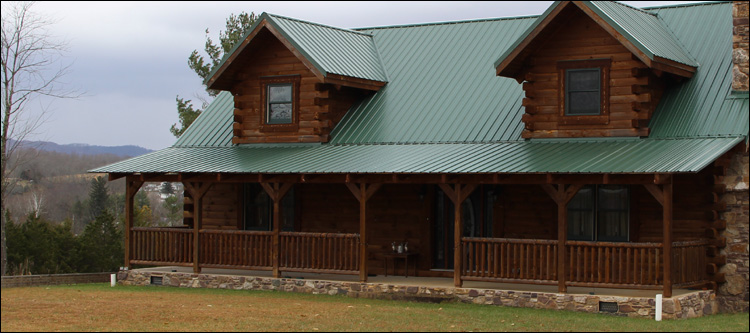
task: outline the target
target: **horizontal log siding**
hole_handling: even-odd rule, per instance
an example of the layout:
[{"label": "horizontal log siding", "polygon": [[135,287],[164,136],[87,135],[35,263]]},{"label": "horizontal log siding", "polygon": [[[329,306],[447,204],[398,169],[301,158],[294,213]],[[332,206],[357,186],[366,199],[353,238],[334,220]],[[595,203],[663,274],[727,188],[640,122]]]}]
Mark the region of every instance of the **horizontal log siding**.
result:
[{"label": "horizontal log siding", "polygon": [[[647,124],[664,88],[661,79],[656,78],[647,66],[591,19],[580,11],[569,11],[561,20],[570,20],[558,31],[546,37],[538,49],[525,60],[529,71],[522,74],[527,82],[523,85],[526,95],[524,102],[526,113],[523,117],[526,127],[522,134],[523,138],[550,137],[588,137],[637,136],[648,135]],[[609,121],[605,124],[560,124],[560,79],[557,64],[560,60],[612,59],[609,75]]]},{"label": "horizontal log siding", "polygon": [[[231,90],[234,96],[235,106],[235,118],[233,144],[273,142],[327,142],[331,131],[351,105],[362,97],[356,89],[336,89],[332,85],[322,84],[321,80],[291,51],[281,42],[264,28],[252,41],[248,47],[235,62],[249,64],[232,75],[237,82]],[[264,119],[261,97],[261,77],[298,75],[300,79],[296,129],[281,131],[268,131],[260,129]]]}]

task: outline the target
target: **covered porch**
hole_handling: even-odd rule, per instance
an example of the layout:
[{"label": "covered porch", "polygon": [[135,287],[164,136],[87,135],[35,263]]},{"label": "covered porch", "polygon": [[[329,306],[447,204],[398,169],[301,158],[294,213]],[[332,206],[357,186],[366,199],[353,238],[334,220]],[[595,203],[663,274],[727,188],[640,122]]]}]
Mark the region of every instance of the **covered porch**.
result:
[{"label": "covered porch", "polygon": [[[341,281],[373,282],[386,277],[381,263],[390,246],[383,238],[414,239],[412,249],[420,258],[419,278],[440,277],[459,288],[476,284],[534,286],[559,293],[584,292],[595,289],[641,290],[649,294],[661,293],[671,298],[675,290],[715,286],[717,264],[723,259],[717,254],[722,240],[711,238],[722,221],[713,222],[707,217],[699,222],[686,219],[696,214],[714,214],[714,204],[702,199],[701,204],[678,220],[679,237],[674,237],[674,178],[681,188],[701,179],[702,186],[706,173],[692,176],[663,174],[617,175],[556,175],[548,174],[526,175],[308,175],[228,175],[220,174],[127,175],[127,202],[126,265],[168,265],[203,273],[210,269],[237,269],[277,278],[299,274],[333,274]],[[587,184],[617,184],[634,188],[630,196],[648,195],[661,212],[659,225],[628,232],[643,234],[624,242],[570,240],[568,236],[568,203]],[[455,232],[437,236],[432,234],[440,214],[430,202],[439,202],[435,197],[444,197],[451,216],[443,222],[445,230],[465,230],[464,202],[481,186],[502,186],[512,193],[517,187],[536,192],[534,200],[550,203],[538,208],[558,217],[553,221],[544,214],[538,218],[557,238],[535,236],[539,231],[513,232],[505,217],[523,208],[504,207],[509,213],[490,218],[490,231],[475,237]],[[205,200],[212,201],[209,190],[214,186],[248,184],[258,184],[269,198],[272,221],[268,231],[208,228],[203,224]],[[141,228],[132,226],[132,199],[144,180],[182,181],[186,189],[186,226],[173,228]],[[309,226],[314,214],[299,214],[297,228],[282,231],[282,202],[286,194],[296,185],[295,211],[299,211],[312,192],[321,197],[325,191],[337,192],[325,200],[337,202],[326,209],[350,210],[357,213],[347,215],[346,222],[324,220],[324,226],[316,229]],[[413,211],[426,212],[426,221],[418,222],[402,236],[398,225],[382,222],[397,215],[409,215],[404,221],[421,216]],[[451,238],[448,251],[442,251],[442,269],[434,269],[437,259],[434,239]],[[402,209],[396,201],[413,201],[414,211]],[[241,208],[230,212],[239,225]],[[653,237],[644,237],[647,229],[661,233]],[[413,275],[403,280],[419,281]],[[326,232],[310,232],[327,228]]]}]

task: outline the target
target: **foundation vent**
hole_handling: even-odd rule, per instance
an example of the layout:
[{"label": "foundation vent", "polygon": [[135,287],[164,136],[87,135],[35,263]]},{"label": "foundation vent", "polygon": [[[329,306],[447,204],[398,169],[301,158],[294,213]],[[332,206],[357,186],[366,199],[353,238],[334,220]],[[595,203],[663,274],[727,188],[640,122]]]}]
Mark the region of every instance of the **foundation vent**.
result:
[{"label": "foundation vent", "polygon": [[599,302],[599,311],[601,312],[614,313],[618,312],[619,308],[617,303],[615,302]]},{"label": "foundation vent", "polygon": [[153,285],[163,285],[163,277],[161,276],[151,276],[150,279],[150,284]]}]

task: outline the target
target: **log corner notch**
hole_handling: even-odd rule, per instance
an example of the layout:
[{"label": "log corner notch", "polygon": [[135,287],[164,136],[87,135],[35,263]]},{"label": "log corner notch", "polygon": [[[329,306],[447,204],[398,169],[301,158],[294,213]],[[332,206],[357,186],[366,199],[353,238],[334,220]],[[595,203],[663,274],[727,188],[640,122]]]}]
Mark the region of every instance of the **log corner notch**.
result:
[{"label": "log corner notch", "polygon": [[644,184],[645,187],[663,207],[663,238],[662,242],[663,252],[663,296],[666,298],[672,297],[672,270],[673,214],[673,176],[670,174],[656,174],[654,177],[654,184]]},{"label": "log corner notch", "polygon": [[185,189],[193,199],[193,256],[193,269],[196,274],[201,272],[199,257],[200,248],[199,233],[202,226],[202,200],[204,196],[213,184],[212,182],[183,182]]},{"label": "log corner notch", "polygon": [[360,282],[367,282],[367,278],[368,274],[367,269],[367,245],[368,247],[366,228],[366,206],[367,202],[376,192],[382,185],[382,183],[376,183],[372,184],[360,183],[357,184],[349,182],[345,183],[360,204],[360,217],[359,221],[360,225],[360,231],[359,248],[360,256],[359,261],[360,267]]},{"label": "log corner notch", "polygon": [[453,202],[455,215],[454,219],[454,285],[457,287],[462,287],[462,280],[461,275],[463,271],[462,236],[463,225],[462,224],[462,204],[471,193],[477,188],[478,184],[454,184],[452,185],[445,183],[438,184],[445,194]]},{"label": "log corner notch", "polygon": [[132,243],[133,238],[132,235],[134,223],[134,214],[133,210],[134,204],[134,197],[137,193],[143,184],[143,181],[137,180],[135,176],[126,176],[125,219],[125,251],[124,266],[130,269],[131,265],[130,261],[132,257],[132,252],[133,248]]},{"label": "log corner notch", "polygon": [[[558,285],[558,293],[567,293],[567,288],[565,280],[567,265],[565,258],[566,250],[565,252],[566,245],[568,224],[567,213],[567,205],[584,185],[582,184],[574,184],[566,186],[565,184],[557,184],[557,189],[551,184],[541,184],[542,187],[558,206],[558,265],[557,269]],[[547,177],[551,179],[553,177]]]},{"label": "log corner notch", "polygon": [[261,182],[260,184],[273,201],[273,241],[272,251],[273,273],[274,278],[280,278],[280,236],[281,214],[280,205],[283,198],[287,194],[294,184],[292,183],[271,183]]}]

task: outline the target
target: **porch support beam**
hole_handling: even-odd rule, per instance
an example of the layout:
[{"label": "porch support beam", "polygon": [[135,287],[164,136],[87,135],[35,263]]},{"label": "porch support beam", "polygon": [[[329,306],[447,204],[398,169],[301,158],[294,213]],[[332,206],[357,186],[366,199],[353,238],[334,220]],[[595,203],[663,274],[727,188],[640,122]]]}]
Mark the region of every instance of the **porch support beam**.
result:
[{"label": "porch support beam", "polygon": [[272,252],[273,274],[275,278],[280,278],[280,236],[281,214],[280,207],[281,201],[291,188],[294,183],[272,183],[262,182],[261,185],[269,196],[273,201],[273,237]]},{"label": "porch support beam", "polygon": [[360,236],[359,249],[360,255],[359,260],[360,270],[359,274],[360,278],[360,282],[366,282],[368,274],[367,257],[367,250],[368,242],[366,224],[366,206],[367,202],[376,192],[382,185],[382,183],[369,184],[363,183],[356,184],[347,182],[346,185],[355,197],[360,202]]},{"label": "porch support beam", "polygon": [[212,182],[183,182],[185,189],[193,199],[194,212],[193,215],[193,269],[196,274],[201,272],[199,257],[200,243],[199,235],[200,236],[199,232],[202,226],[202,200],[204,196],[213,184]]},{"label": "porch support beam", "polygon": [[673,176],[670,174],[655,174],[653,184],[644,184],[644,186],[662,206],[663,210],[663,240],[662,244],[663,260],[663,297],[672,297],[672,259],[673,237]]},{"label": "porch support beam", "polygon": [[462,204],[466,199],[476,188],[479,184],[456,184],[452,185],[444,183],[440,183],[439,186],[454,204],[454,280],[454,284],[457,288],[462,286],[462,280],[461,275],[463,271],[463,267],[462,238],[463,234],[462,211]]},{"label": "porch support beam", "polygon": [[135,176],[127,176],[126,179],[125,223],[125,251],[124,266],[130,269],[131,265],[133,243],[132,231],[134,224],[134,214],[133,210],[134,202],[134,197],[144,182],[137,180]]},{"label": "porch support beam", "polygon": [[557,204],[558,208],[558,265],[557,269],[558,285],[558,292],[563,293],[567,293],[567,288],[565,279],[568,266],[565,257],[566,252],[567,230],[568,219],[567,218],[567,205],[583,186],[583,184],[575,184],[567,186],[564,184],[557,184],[557,188],[550,184],[542,184],[542,187]]}]

